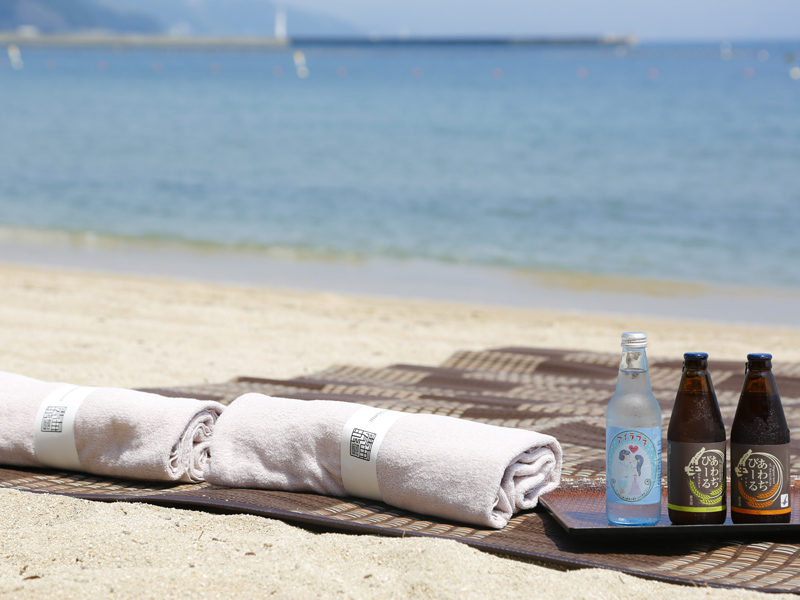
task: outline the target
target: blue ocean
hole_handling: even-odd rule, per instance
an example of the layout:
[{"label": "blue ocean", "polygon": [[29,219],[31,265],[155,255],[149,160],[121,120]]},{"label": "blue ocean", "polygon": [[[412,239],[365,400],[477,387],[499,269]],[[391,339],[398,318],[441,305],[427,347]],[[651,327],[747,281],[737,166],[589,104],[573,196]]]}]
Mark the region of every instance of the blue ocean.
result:
[{"label": "blue ocean", "polygon": [[18,231],[200,246],[204,251],[241,249],[283,259],[423,261],[443,265],[800,289],[800,41],[780,43],[610,46],[496,46],[297,48],[256,51],[63,50],[22,48],[20,57],[0,60],[0,226],[6,235]]}]

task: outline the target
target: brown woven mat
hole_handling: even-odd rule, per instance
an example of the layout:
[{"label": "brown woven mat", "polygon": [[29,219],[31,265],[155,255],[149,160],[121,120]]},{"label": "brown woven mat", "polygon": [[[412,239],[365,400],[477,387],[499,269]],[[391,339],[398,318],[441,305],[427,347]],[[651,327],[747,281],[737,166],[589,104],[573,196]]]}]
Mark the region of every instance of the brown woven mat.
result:
[{"label": "brown woven mat", "polygon": [[[604,567],[662,581],[800,593],[800,538],[777,541],[750,538],[737,532],[735,537],[655,540],[650,536],[585,540],[568,534],[544,509],[516,516],[503,531],[481,529],[422,516],[369,501],[282,492],[217,488],[208,485],[156,484],[45,470],[36,471],[0,468],[0,487],[60,494],[99,500],[138,501],[177,506],[252,513],[335,530],[398,536],[417,535],[454,539],[484,550],[573,567]],[[604,475],[604,412],[616,382],[619,355],[520,348],[506,348],[490,351],[457,353],[440,367],[397,365],[385,368],[334,367],[320,373],[285,381],[242,377],[232,382],[148,390],[166,395],[213,399],[228,403],[246,391],[304,399],[337,399],[403,411],[442,414],[511,427],[528,428],[557,436],[564,449],[565,488],[579,486],[585,478]],[[730,428],[743,378],[744,364],[711,360],[710,367],[725,421]],[[680,376],[681,360],[666,361],[650,359],[653,389],[662,406],[665,431]],[[800,364],[782,364],[777,360],[775,371],[790,427],[796,431],[800,423]],[[792,441],[792,468],[800,466],[800,447]]]}]

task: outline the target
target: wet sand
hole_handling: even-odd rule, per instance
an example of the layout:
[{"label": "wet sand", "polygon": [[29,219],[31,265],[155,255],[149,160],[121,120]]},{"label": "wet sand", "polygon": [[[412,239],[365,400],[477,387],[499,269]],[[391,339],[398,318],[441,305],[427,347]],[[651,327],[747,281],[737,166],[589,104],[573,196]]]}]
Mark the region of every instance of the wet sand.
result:
[{"label": "wet sand", "polygon": [[[405,362],[436,365],[457,350],[523,345],[616,352],[622,330],[645,330],[650,335],[649,355],[675,358],[689,350],[706,350],[713,358],[742,360],[748,351],[772,351],[776,361],[800,362],[800,329],[636,316],[615,316],[424,300],[377,298],[143,277],[0,265],[0,329],[3,333],[0,368],[44,379],[98,386],[143,387],[224,381],[240,374],[280,378],[312,372],[336,364],[376,366]],[[220,515],[140,505],[104,504],[0,489],[0,595],[11,598],[96,596],[125,598],[238,597],[464,598],[505,597],[584,598],[673,596],[677,598],[752,597],[754,592],[700,589],[649,582],[610,571],[589,569],[567,572],[476,551],[456,542],[314,533],[277,521],[250,516]]]},{"label": "wet sand", "polygon": [[164,277],[175,279],[390,298],[429,299],[498,306],[608,315],[649,315],[718,323],[733,322],[800,326],[800,290],[785,288],[763,288],[592,274],[564,273],[434,262],[414,259],[397,260],[305,254],[299,255],[276,251],[175,242],[134,240],[100,235],[6,228],[0,226],[0,262],[65,269]]}]

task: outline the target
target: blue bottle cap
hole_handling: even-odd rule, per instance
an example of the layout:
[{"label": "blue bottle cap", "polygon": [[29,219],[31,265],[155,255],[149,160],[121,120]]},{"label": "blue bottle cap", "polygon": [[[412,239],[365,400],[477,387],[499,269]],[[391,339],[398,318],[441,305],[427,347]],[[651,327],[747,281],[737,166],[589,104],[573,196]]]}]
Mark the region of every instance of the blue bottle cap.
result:
[{"label": "blue bottle cap", "polygon": [[772,355],[768,353],[752,353],[747,355],[747,359],[750,360],[770,360],[772,359]]},{"label": "blue bottle cap", "polygon": [[684,354],[684,359],[706,359],[708,358],[708,354],[704,352],[689,352]]}]

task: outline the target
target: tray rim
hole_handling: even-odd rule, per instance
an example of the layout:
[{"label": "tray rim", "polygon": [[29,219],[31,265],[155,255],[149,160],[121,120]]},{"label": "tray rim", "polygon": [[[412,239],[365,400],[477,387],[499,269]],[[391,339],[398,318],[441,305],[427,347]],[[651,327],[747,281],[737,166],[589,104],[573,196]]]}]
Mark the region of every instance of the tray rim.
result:
[{"label": "tray rim", "polygon": [[[548,501],[548,496],[557,495],[562,486],[540,497],[539,502],[553,519],[572,537],[587,540],[632,539],[641,538],[644,531],[648,538],[687,539],[749,539],[757,537],[765,541],[790,536],[797,538],[800,533],[800,523],[733,524],[729,523],[705,525],[677,525],[672,523],[648,526],[635,526],[613,525],[590,527],[578,527],[570,525],[565,519],[563,513],[559,512],[557,505]],[[565,477],[561,482],[578,483],[590,480],[595,487],[605,481],[605,477]],[[793,478],[790,486],[796,490],[799,482]],[[666,500],[662,493],[662,508]]]}]

